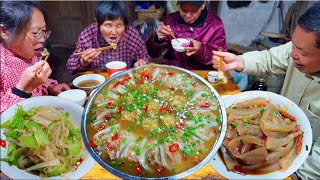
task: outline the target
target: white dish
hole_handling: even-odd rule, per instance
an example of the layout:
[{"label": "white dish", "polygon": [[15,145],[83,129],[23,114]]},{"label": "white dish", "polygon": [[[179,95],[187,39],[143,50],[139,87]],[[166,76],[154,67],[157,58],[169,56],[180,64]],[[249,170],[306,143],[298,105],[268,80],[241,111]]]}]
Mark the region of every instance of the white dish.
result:
[{"label": "white dish", "polygon": [[[105,77],[101,75],[97,74],[87,74],[79,76],[73,80],[73,85],[76,87],[85,91],[86,91],[89,95],[91,91],[99,86],[103,83],[104,83],[105,79]],[[77,85],[81,82],[85,81],[88,80],[96,80],[100,82],[100,84],[93,86],[84,87]]]},{"label": "white dish", "polygon": [[[224,99],[225,107],[227,108],[231,106],[232,104],[257,97],[262,97],[270,100],[274,104],[276,104],[286,109],[291,115],[295,116],[302,131],[304,132],[302,148],[301,152],[296,158],[290,167],[286,170],[280,170],[270,173],[259,175],[244,175],[236,172],[228,171],[225,165],[217,153],[214,158],[210,162],[211,166],[220,174],[226,178],[231,179],[282,179],[288,177],[300,167],[306,159],[311,150],[312,140],[312,132],[310,124],[308,119],[302,110],[294,103],[290,100],[280,95],[273,93],[265,91],[249,91],[230,96]],[[306,149],[306,145],[308,146],[308,150]]]},{"label": "white dish", "polygon": [[65,91],[61,92],[58,96],[63,98],[68,99],[75,102],[81,106],[83,106],[85,102],[87,94],[84,90],[78,89],[72,89]]},{"label": "white dish", "polygon": [[[61,111],[70,113],[70,119],[76,127],[80,128],[81,124],[82,113],[84,108],[78,105],[73,101],[58,97],[52,96],[39,96],[37,97],[33,97],[22,101],[12,106],[5,111],[1,115],[1,123],[3,123],[10,119],[15,113],[18,107],[17,104],[21,105],[25,111],[33,107],[43,106],[45,105],[59,108]],[[81,164],[74,169],[74,170],[67,173],[62,176],[55,176],[47,179],[79,179],[83,176],[94,166],[95,162],[84,148],[82,152],[87,158],[83,160]],[[1,161],[1,171],[11,178],[14,179],[41,179],[40,177],[29,173],[16,167],[17,166],[11,166],[7,163]],[[1,147],[1,158],[7,157],[7,149]],[[0,131],[1,135],[1,139],[5,140],[5,136],[3,133],[4,129],[1,128]]]}]

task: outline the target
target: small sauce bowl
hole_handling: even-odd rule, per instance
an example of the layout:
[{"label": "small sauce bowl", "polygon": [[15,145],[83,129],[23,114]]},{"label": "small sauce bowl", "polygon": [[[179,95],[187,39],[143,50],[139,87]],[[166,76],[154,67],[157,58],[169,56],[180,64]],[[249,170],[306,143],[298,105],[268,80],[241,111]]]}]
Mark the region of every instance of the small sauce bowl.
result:
[{"label": "small sauce bowl", "polygon": [[207,74],[207,78],[209,82],[213,83],[217,83],[219,80],[219,72],[217,71],[209,71]]}]

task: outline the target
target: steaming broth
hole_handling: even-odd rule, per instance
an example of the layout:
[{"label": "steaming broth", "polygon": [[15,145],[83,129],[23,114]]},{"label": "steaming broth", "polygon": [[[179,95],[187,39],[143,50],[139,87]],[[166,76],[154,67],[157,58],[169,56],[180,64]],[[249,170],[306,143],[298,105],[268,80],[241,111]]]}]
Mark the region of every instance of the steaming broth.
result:
[{"label": "steaming broth", "polygon": [[93,147],[109,165],[125,173],[137,176],[148,177],[160,177],[178,174],[191,168],[202,161],[209,153],[214,145],[221,127],[221,119],[217,99],[206,85],[192,76],[186,73],[175,69],[153,66],[147,66],[133,70],[126,75],[113,80],[104,87],[94,99],[88,117],[88,121],[87,128],[88,132],[89,146]]}]

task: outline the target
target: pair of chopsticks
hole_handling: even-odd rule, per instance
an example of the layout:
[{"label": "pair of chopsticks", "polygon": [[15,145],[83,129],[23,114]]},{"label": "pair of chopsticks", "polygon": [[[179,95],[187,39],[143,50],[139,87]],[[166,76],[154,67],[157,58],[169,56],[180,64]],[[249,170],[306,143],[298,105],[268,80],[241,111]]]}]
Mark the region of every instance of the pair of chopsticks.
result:
[{"label": "pair of chopsticks", "polygon": [[[218,72],[223,71],[223,58],[221,57],[219,57],[218,62],[218,69],[217,67]],[[222,52],[221,48],[220,50],[219,48],[219,52]]]},{"label": "pair of chopsticks", "polygon": [[[42,52],[40,54],[40,61],[43,60],[43,61],[47,61],[50,54],[46,48],[44,48]],[[37,77],[37,74],[40,74],[41,70],[42,72],[43,64],[38,70],[34,71],[34,75],[33,78]]]},{"label": "pair of chopsticks", "polygon": [[[116,49],[117,48],[117,44],[113,44],[109,46],[101,47],[94,50],[98,51],[102,51],[112,49]],[[72,55],[79,56],[83,54],[84,54],[85,51],[81,51],[83,52],[79,52]]]},{"label": "pair of chopsticks", "polygon": [[181,43],[171,31],[170,34],[178,43]]}]

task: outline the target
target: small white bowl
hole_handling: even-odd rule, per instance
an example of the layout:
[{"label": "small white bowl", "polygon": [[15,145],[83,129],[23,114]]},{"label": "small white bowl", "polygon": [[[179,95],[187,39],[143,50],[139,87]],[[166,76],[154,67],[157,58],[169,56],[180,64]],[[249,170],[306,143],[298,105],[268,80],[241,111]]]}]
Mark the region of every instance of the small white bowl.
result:
[{"label": "small white bowl", "polygon": [[185,51],[184,47],[188,47],[190,45],[190,41],[188,39],[184,38],[179,38],[175,39],[172,39],[171,42],[173,49],[174,49],[178,52],[183,52]]},{"label": "small white bowl", "polygon": [[85,102],[87,94],[84,90],[78,89],[72,89],[65,91],[61,92],[58,96],[63,98],[68,99],[75,102],[81,106],[83,106]]},{"label": "small white bowl", "polygon": [[127,69],[127,64],[125,62],[121,61],[111,61],[113,62],[108,62],[106,65],[106,70],[107,72],[110,76],[117,72],[119,72],[123,71]]},{"label": "small white bowl", "polygon": [[217,83],[219,80],[219,72],[217,71],[209,71],[207,75],[207,78],[209,82],[213,83]]},{"label": "small white bowl", "polygon": [[222,71],[218,72],[219,71],[209,71],[207,74],[207,78],[209,82],[213,83],[217,83],[219,81],[223,80],[223,82],[227,81],[226,77],[225,77],[223,72]]},{"label": "small white bowl", "polygon": [[73,85],[76,87],[85,91],[86,91],[89,95],[91,91],[99,86],[105,81],[105,77],[101,75],[97,74],[86,74],[78,77],[73,80]]}]

